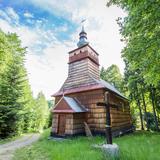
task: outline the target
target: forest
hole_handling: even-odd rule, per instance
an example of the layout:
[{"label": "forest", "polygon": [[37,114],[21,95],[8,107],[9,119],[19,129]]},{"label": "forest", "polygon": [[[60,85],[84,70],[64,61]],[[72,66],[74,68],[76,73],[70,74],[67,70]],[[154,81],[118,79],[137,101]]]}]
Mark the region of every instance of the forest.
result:
[{"label": "forest", "polygon": [[113,65],[106,70],[102,67],[101,74],[102,78],[111,82],[130,99],[130,103],[133,121],[139,126],[141,130],[147,129],[148,130],[154,130],[159,131],[160,111],[160,73],[159,75],[160,67],[160,38],[159,40],[160,32],[160,15],[159,11],[160,7],[160,1],[156,0],[150,1],[143,0],[139,1],[117,0],[110,0],[107,4],[108,7],[115,5],[122,8],[128,15],[124,18],[119,17],[117,20],[120,30],[119,30],[122,37],[121,41],[123,41],[126,45],[122,51],[122,57],[125,63],[125,69],[124,76],[121,75],[117,66]]},{"label": "forest", "polygon": [[26,48],[21,47],[21,42],[18,36],[14,33],[10,33],[6,34],[0,30],[0,137],[3,138],[19,135],[23,133],[32,132],[41,132],[44,128],[48,128],[49,118],[49,110],[48,103],[45,98],[44,94],[41,92],[37,95],[37,99],[33,97],[26,70],[25,65],[25,60]]}]

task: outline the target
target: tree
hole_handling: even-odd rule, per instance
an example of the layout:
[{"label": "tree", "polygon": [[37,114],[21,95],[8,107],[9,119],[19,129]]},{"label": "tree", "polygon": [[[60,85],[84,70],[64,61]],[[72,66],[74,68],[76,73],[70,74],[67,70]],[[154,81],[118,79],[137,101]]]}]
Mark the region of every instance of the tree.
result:
[{"label": "tree", "polygon": [[39,92],[36,101],[35,99],[36,104],[34,112],[36,113],[34,113],[35,117],[34,117],[35,119],[35,129],[40,132],[45,128],[48,128],[49,114],[49,109],[48,104],[43,93],[41,92]]},{"label": "tree", "polygon": [[48,102],[49,111],[50,113],[49,114],[49,119],[48,126],[49,128],[52,124],[53,114],[51,111],[51,110],[55,103],[55,100],[50,100],[46,101]]},{"label": "tree", "polygon": [[6,46],[1,48],[1,60],[3,68],[0,73],[0,98],[1,96],[0,103],[0,110],[1,114],[0,123],[0,134],[3,136],[8,136],[8,135],[20,133],[22,129],[19,123],[21,118],[20,111],[21,110],[23,110],[24,104],[24,103],[21,98],[22,98],[23,94],[23,87],[24,83],[26,80],[26,71],[24,67],[24,62],[25,50],[26,49],[21,47],[21,43],[16,34],[11,34],[5,35],[2,31],[1,34],[1,46]]},{"label": "tree", "polygon": [[158,73],[160,66],[159,60],[160,58],[159,40],[160,28],[159,29],[160,23],[160,13],[159,11],[160,1],[156,0],[149,1],[145,0],[138,1],[118,0],[110,0],[109,5],[114,4],[121,6],[123,9],[127,11],[128,15],[129,16],[125,17],[123,21],[119,21],[120,26],[120,30],[123,37],[127,44],[123,51],[123,56],[127,58],[132,63],[134,67],[138,67],[143,68],[142,70],[142,74],[144,75],[146,83],[149,85],[152,84],[155,86],[159,85],[160,77]]},{"label": "tree", "polygon": [[26,50],[25,48],[21,47],[21,42],[17,36],[16,34],[11,34],[13,33],[6,34],[1,31],[0,32],[0,135],[1,137],[5,137],[23,133],[23,132],[27,132],[32,130],[34,121],[33,122],[33,117],[32,113],[34,105],[34,101],[29,83],[27,77],[27,72],[25,68],[24,62],[25,58]]},{"label": "tree", "polygon": [[113,64],[114,65],[112,65],[105,70],[104,67],[102,67],[100,73],[100,77],[104,80],[108,82],[117,88],[119,91],[124,92],[124,88],[125,88],[123,83],[123,79],[119,69],[118,66]]},{"label": "tree", "polygon": [[[142,97],[142,101],[144,108],[145,113],[147,116],[146,102],[146,98],[149,103],[147,108],[152,105],[155,123],[158,131],[158,124],[156,112],[158,112],[159,105],[158,100],[159,90],[157,89],[160,85],[160,76],[158,72],[160,69],[160,65],[159,61],[160,57],[160,51],[159,47],[160,43],[159,39],[160,31],[160,20],[159,22],[160,16],[159,8],[160,4],[160,1],[156,0],[151,1],[143,0],[139,1],[117,0],[110,0],[107,5],[109,6],[113,4],[119,6],[126,11],[127,11],[128,15],[123,19],[119,17],[117,21],[120,27],[120,32],[123,37],[123,41],[126,43],[126,47],[122,51],[122,56],[125,62],[127,62],[127,67],[128,73],[132,72],[132,74],[129,74],[128,81],[132,75],[133,74],[138,71],[138,78],[137,85],[139,93],[137,97]],[[132,83],[129,80],[128,82],[128,84]],[[149,92],[151,96],[147,96]],[[154,92],[153,90],[154,87]],[[130,92],[131,94],[131,89]]]}]

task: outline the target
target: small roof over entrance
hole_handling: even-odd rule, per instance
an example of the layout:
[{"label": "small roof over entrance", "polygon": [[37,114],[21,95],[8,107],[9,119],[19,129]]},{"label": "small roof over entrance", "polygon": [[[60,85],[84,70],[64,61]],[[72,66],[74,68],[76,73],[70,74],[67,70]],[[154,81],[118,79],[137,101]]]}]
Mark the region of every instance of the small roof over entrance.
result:
[{"label": "small roof over entrance", "polygon": [[52,112],[57,113],[80,113],[87,112],[87,109],[82,105],[80,103],[76,98],[69,97],[63,96],[58,102],[53,109]]}]

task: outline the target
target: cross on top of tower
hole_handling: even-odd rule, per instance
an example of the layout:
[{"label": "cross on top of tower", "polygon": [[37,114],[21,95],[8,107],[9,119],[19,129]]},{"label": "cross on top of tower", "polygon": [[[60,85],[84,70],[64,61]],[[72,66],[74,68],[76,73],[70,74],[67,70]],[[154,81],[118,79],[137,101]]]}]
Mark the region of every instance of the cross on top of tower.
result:
[{"label": "cross on top of tower", "polygon": [[85,19],[81,21],[82,27],[82,29],[80,33],[79,34],[79,42],[77,44],[78,47],[80,47],[89,43],[87,40],[87,34],[84,29],[84,23],[86,20]]}]

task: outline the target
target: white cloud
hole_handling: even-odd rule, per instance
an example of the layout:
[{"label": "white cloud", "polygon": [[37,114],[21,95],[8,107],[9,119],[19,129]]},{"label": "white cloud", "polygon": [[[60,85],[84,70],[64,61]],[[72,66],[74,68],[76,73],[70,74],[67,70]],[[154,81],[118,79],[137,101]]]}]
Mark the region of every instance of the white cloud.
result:
[{"label": "white cloud", "polygon": [[[56,38],[53,31],[51,30],[45,30],[36,26],[33,28],[31,28],[27,26],[21,25],[18,22],[16,26],[9,22],[5,19],[0,19],[0,27],[3,31],[7,33],[10,32],[17,33],[17,34],[20,38],[22,42],[22,46],[26,46],[29,48],[27,49],[28,53],[26,56],[26,61],[25,65],[27,69],[30,83],[35,97],[37,93],[42,90],[45,94],[48,99],[52,93],[56,91],[54,88],[58,90],[59,85],[60,85],[59,83],[63,81],[65,77],[63,76],[66,74],[62,74],[62,76],[61,80],[56,76],[58,75],[60,69],[61,73],[63,73],[65,67],[67,71],[67,61],[65,64],[64,61],[68,59],[63,57],[67,56],[67,54],[63,54],[64,50],[66,51],[65,45],[61,44]],[[36,55],[36,49],[38,49],[38,46],[42,47],[40,46],[44,45],[44,49],[40,48],[39,51],[39,55]],[[57,87],[54,86],[55,83],[56,85],[58,81]],[[11,21],[13,20],[11,16]],[[61,61],[60,63],[58,62]]]},{"label": "white cloud", "polygon": [[62,85],[64,81],[67,76],[67,71],[68,53],[67,55],[68,48],[64,45],[61,42],[60,44],[55,46],[54,44],[43,50],[43,55],[39,56],[38,55],[28,54],[26,58],[26,65],[29,75],[29,80],[32,86],[32,88],[34,91],[34,95],[38,95],[36,94],[41,90],[44,92],[47,97],[47,98],[51,98],[50,96],[54,93],[59,90],[60,86]]},{"label": "white cloud", "polygon": [[32,14],[29,12],[25,12],[24,15],[25,17],[30,18],[34,18],[33,14]]},{"label": "white cloud", "polygon": [[0,28],[6,33],[10,32],[14,33],[18,33],[17,34],[20,38],[22,42],[22,46],[27,47],[25,46],[32,47],[38,39],[39,38],[39,34],[38,34],[33,30],[27,27],[28,26],[23,26],[17,25],[19,26],[13,26],[8,22],[2,19],[0,19]]},{"label": "white cloud", "polygon": [[9,22],[11,22],[11,18],[6,14],[8,13],[6,13],[2,10],[0,10],[0,17],[1,17]]},{"label": "white cloud", "polygon": [[[68,26],[64,25],[61,27],[57,28],[54,25],[54,30],[45,30],[41,28],[42,24],[48,19],[36,19],[35,27],[31,28],[25,26],[19,25],[13,26],[10,22],[14,14],[10,14],[0,11],[0,15],[2,15],[4,19],[0,19],[0,27],[6,32],[16,32],[20,37],[24,46],[28,46],[28,53],[26,57],[26,65],[29,75],[29,80],[35,95],[41,90],[44,92],[47,98],[59,89],[67,76],[67,71],[68,69],[67,64],[68,60],[68,56],[67,52],[75,48],[78,40],[78,35],[81,29],[80,26],[73,35],[71,35],[70,39],[62,42],[58,41],[55,35],[59,32],[68,32]],[[85,26],[85,31],[86,29],[88,35],[88,39],[92,47],[97,50],[99,54],[100,64],[106,67],[110,66],[112,64],[117,64],[120,68],[121,72],[123,72],[124,64],[121,58],[120,52],[123,47],[123,43],[120,42],[120,37],[118,29],[116,22],[117,17],[126,15],[119,8],[115,7],[106,8],[106,0],[88,0],[84,1],[80,0],[63,0],[59,3],[55,0],[32,0],[28,3],[31,3],[49,12],[65,18],[69,21],[76,24],[80,24],[80,21],[85,18],[87,19]],[[24,16],[29,19],[32,14],[26,11]],[[35,52],[40,52],[40,55],[35,55],[34,51]],[[29,23],[34,23],[33,21]]]},{"label": "white cloud", "polygon": [[[106,1],[104,0],[95,0],[83,1],[79,0],[75,1],[73,0],[69,0],[64,2],[58,3],[55,1],[32,0],[32,3],[50,12],[51,13],[56,14],[59,16],[65,17],[66,19],[70,20],[74,23],[80,24],[80,21],[86,17],[87,21],[85,25],[85,28],[88,34],[88,39],[92,47],[96,49],[99,53],[99,57],[101,66],[107,67],[113,64],[117,64],[119,67],[122,73],[123,73],[124,68],[124,64],[122,59],[121,58],[121,49],[123,48],[124,44],[120,41],[119,28],[116,22],[116,20],[120,15],[121,17],[125,16],[125,14],[122,10],[116,7],[112,7],[108,8],[106,6]],[[76,32],[72,35],[71,40],[74,41],[74,46],[75,46],[78,40],[78,34],[80,31],[80,27],[79,27]]]},{"label": "white cloud", "polygon": [[87,5],[87,1],[75,0],[77,1],[73,0],[61,0],[61,1],[57,3],[57,0],[30,0],[30,3],[43,9],[49,11],[49,12],[61,17],[70,18],[73,16],[73,11],[77,11],[78,8],[81,9]]},{"label": "white cloud", "polygon": [[55,29],[56,32],[67,32],[68,28],[69,27],[65,24],[66,25],[63,25]]},{"label": "white cloud", "polygon": [[19,16],[18,15],[14,10],[13,8],[9,7],[6,8],[6,13],[9,14],[7,15],[11,17],[9,18],[13,18],[11,19],[18,21],[19,20]]},{"label": "white cloud", "polygon": [[[60,4],[59,2],[58,4],[56,0],[49,1],[43,0],[31,0],[31,3],[42,8],[43,9],[49,11],[49,12],[65,18],[72,21],[74,23],[80,24],[80,21],[85,18],[87,19],[85,26],[85,28],[88,34],[88,38],[91,43],[92,47],[96,49],[100,54],[100,64],[106,67],[110,66],[112,64],[117,64],[120,68],[121,72],[123,72],[124,66],[124,64],[121,58],[121,56],[120,52],[124,45],[122,42],[120,42],[119,28],[116,22],[116,20],[119,16],[124,17],[126,14],[120,9],[116,7],[109,7],[111,8],[106,7],[106,0],[89,0],[85,1],[77,0],[68,0],[66,1],[62,0]],[[76,45],[78,38],[78,34],[80,31],[80,27],[75,34],[73,34],[71,38],[75,43]]]}]

